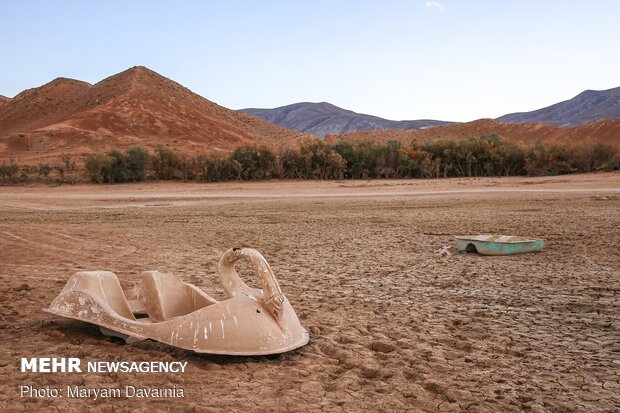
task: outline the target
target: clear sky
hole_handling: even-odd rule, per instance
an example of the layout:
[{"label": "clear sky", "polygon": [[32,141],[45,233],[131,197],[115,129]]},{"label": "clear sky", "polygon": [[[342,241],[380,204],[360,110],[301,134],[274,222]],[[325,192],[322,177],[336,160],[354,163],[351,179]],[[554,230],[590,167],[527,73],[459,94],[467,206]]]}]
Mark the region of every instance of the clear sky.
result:
[{"label": "clear sky", "polygon": [[24,89],[42,85],[56,77],[70,77],[94,83],[134,65],[144,65],[213,101],[229,108],[274,107],[302,101],[326,101],[348,109],[394,119],[426,118],[465,121],[486,117],[496,117],[509,112],[531,110],[570,98],[586,89],[604,89],[620,86],[620,0],[575,1],[425,0],[395,1],[347,0],[277,1],[157,1],[153,0],[99,1],[0,1],[0,94],[11,97]]}]

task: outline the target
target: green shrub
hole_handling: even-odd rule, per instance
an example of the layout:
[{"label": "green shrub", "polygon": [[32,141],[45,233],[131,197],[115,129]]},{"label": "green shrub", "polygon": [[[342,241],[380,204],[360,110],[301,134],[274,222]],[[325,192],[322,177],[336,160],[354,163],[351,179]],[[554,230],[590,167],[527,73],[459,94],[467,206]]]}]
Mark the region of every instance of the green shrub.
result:
[{"label": "green shrub", "polygon": [[153,172],[156,178],[166,180],[170,180],[180,175],[178,173],[180,162],[178,154],[167,147],[163,145],[158,145],[155,150],[155,153],[152,159]]},{"label": "green shrub", "polygon": [[14,158],[12,158],[7,162],[3,160],[0,164],[0,175],[3,184],[14,183],[19,170],[19,168]]},{"label": "green shrub", "polygon": [[229,158],[213,154],[206,154],[202,153],[195,157],[195,163],[196,179],[200,181],[213,182],[220,182],[240,179],[241,165],[237,162]]},{"label": "green shrub", "polygon": [[229,159],[239,165],[240,173],[240,179],[247,180],[259,180],[277,178],[281,175],[278,162],[274,153],[265,146],[245,146],[236,149],[231,153]]},{"label": "green shrub", "polygon": [[88,175],[92,182],[99,183],[109,182],[109,175],[111,160],[106,154],[95,154],[93,155],[87,155],[85,159],[85,167]]},{"label": "green shrub", "polygon": [[150,155],[146,149],[139,147],[131,147],[127,149],[126,161],[127,171],[129,179],[135,182],[144,181],[147,175],[148,169],[150,165]]},{"label": "green shrub", "polygon": [[37,174],[39,177],[43,177],[46,183],[48,179],[50,172],[51,174],[52,168],[50,165],[46,163],[47,164],[39,164],[37,168]]}]

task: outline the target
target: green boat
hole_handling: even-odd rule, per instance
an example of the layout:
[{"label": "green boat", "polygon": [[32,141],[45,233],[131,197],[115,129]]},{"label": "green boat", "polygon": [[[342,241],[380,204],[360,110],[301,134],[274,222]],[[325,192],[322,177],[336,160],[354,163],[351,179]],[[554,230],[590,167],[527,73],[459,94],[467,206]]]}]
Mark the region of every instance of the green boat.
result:
[{"label": "green boat", "polygon": [[517,236],[493,235],[477,235],[475,236],[459,236],[455,237],[456,241],[456,250],[463,252],[472,253],[476,252],[482,255],[508,255],[524,253],[541,252],[544,245],[544,239],[530,239]]}]

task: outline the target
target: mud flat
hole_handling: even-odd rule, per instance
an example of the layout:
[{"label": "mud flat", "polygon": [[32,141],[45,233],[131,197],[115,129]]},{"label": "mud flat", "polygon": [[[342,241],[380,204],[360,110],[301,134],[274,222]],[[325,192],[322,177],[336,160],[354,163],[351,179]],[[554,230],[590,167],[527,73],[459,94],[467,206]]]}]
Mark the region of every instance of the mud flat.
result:
[{"label": "mud flat", "polygon": [[[327,411],[610,412],[620,411],[620,173],[538,178],[242,183],[208,184],[155,183],[135,185],[0,188],[0,411],[38,410],[153,411],[173,409],[183,411]],[[268,259],[301,320],[311,333],[310,345],[296,351],[273,357],[226,357],[200,356],[149,341],[128,345],[100,334],[96,327],[42,313],[74,270],[107,269],[117,273],[125,290],[137,282],[140,271],[152,268],[173,272],[219,297],[222,291],[214,271],[220,255],[231,246],[254,246]],[[20,357],[79,357],[85,360],[189,361],[184,374],[42,374],[18,372]],[[441,259],[434,250],[452,244],[452,235],[489,232],[543,237],[547,242],[543,254],[497,257],[457,254]],[[127,387],[184,389],[185,397],[165,398],[19,398],[19,385],[113,389]]]}]

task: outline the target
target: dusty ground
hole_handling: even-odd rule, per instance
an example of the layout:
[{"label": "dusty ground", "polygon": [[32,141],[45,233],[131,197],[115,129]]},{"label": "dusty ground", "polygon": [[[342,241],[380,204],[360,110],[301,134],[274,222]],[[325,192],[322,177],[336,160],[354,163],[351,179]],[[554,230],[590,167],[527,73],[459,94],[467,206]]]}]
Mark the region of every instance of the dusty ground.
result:
[{"label": "dusty ground", "polygon": [[[0,410],[144,411],[327,411],[610,412],[620,411],[620,174],[544,178],[472,179],[433,181],[284,182],[204,185],[192,184],[0,188]],[[140,271],[154,268],[174,272],[217,296],[221,291],[214,271],[221,253],[232,245],[257,247],[268,259],[299,316],[312,335],[310,343],[297,351],[274,357],[223,357],[199,356],[149,341],[131,345],[101,335],[95,327],[42,313],[73,271],[84,269],[108,269],[117,273],[125,289],[133,286]],[[18,361],[22,357],[69,356],[90,360],[189,360],[189,372],[182,374],[19,374]],[[158,387],[175,385],[186,389],[187,398],[170,400],[103,399],[95,400],[18,398],[18,385],[55,386],[59,383],[100,387],[135,385]],[[452,242],[452,235],[487,232],[539,236],[547,240],[543,254],[499,257],[456,254],[442,259],[433,251]]]}]

